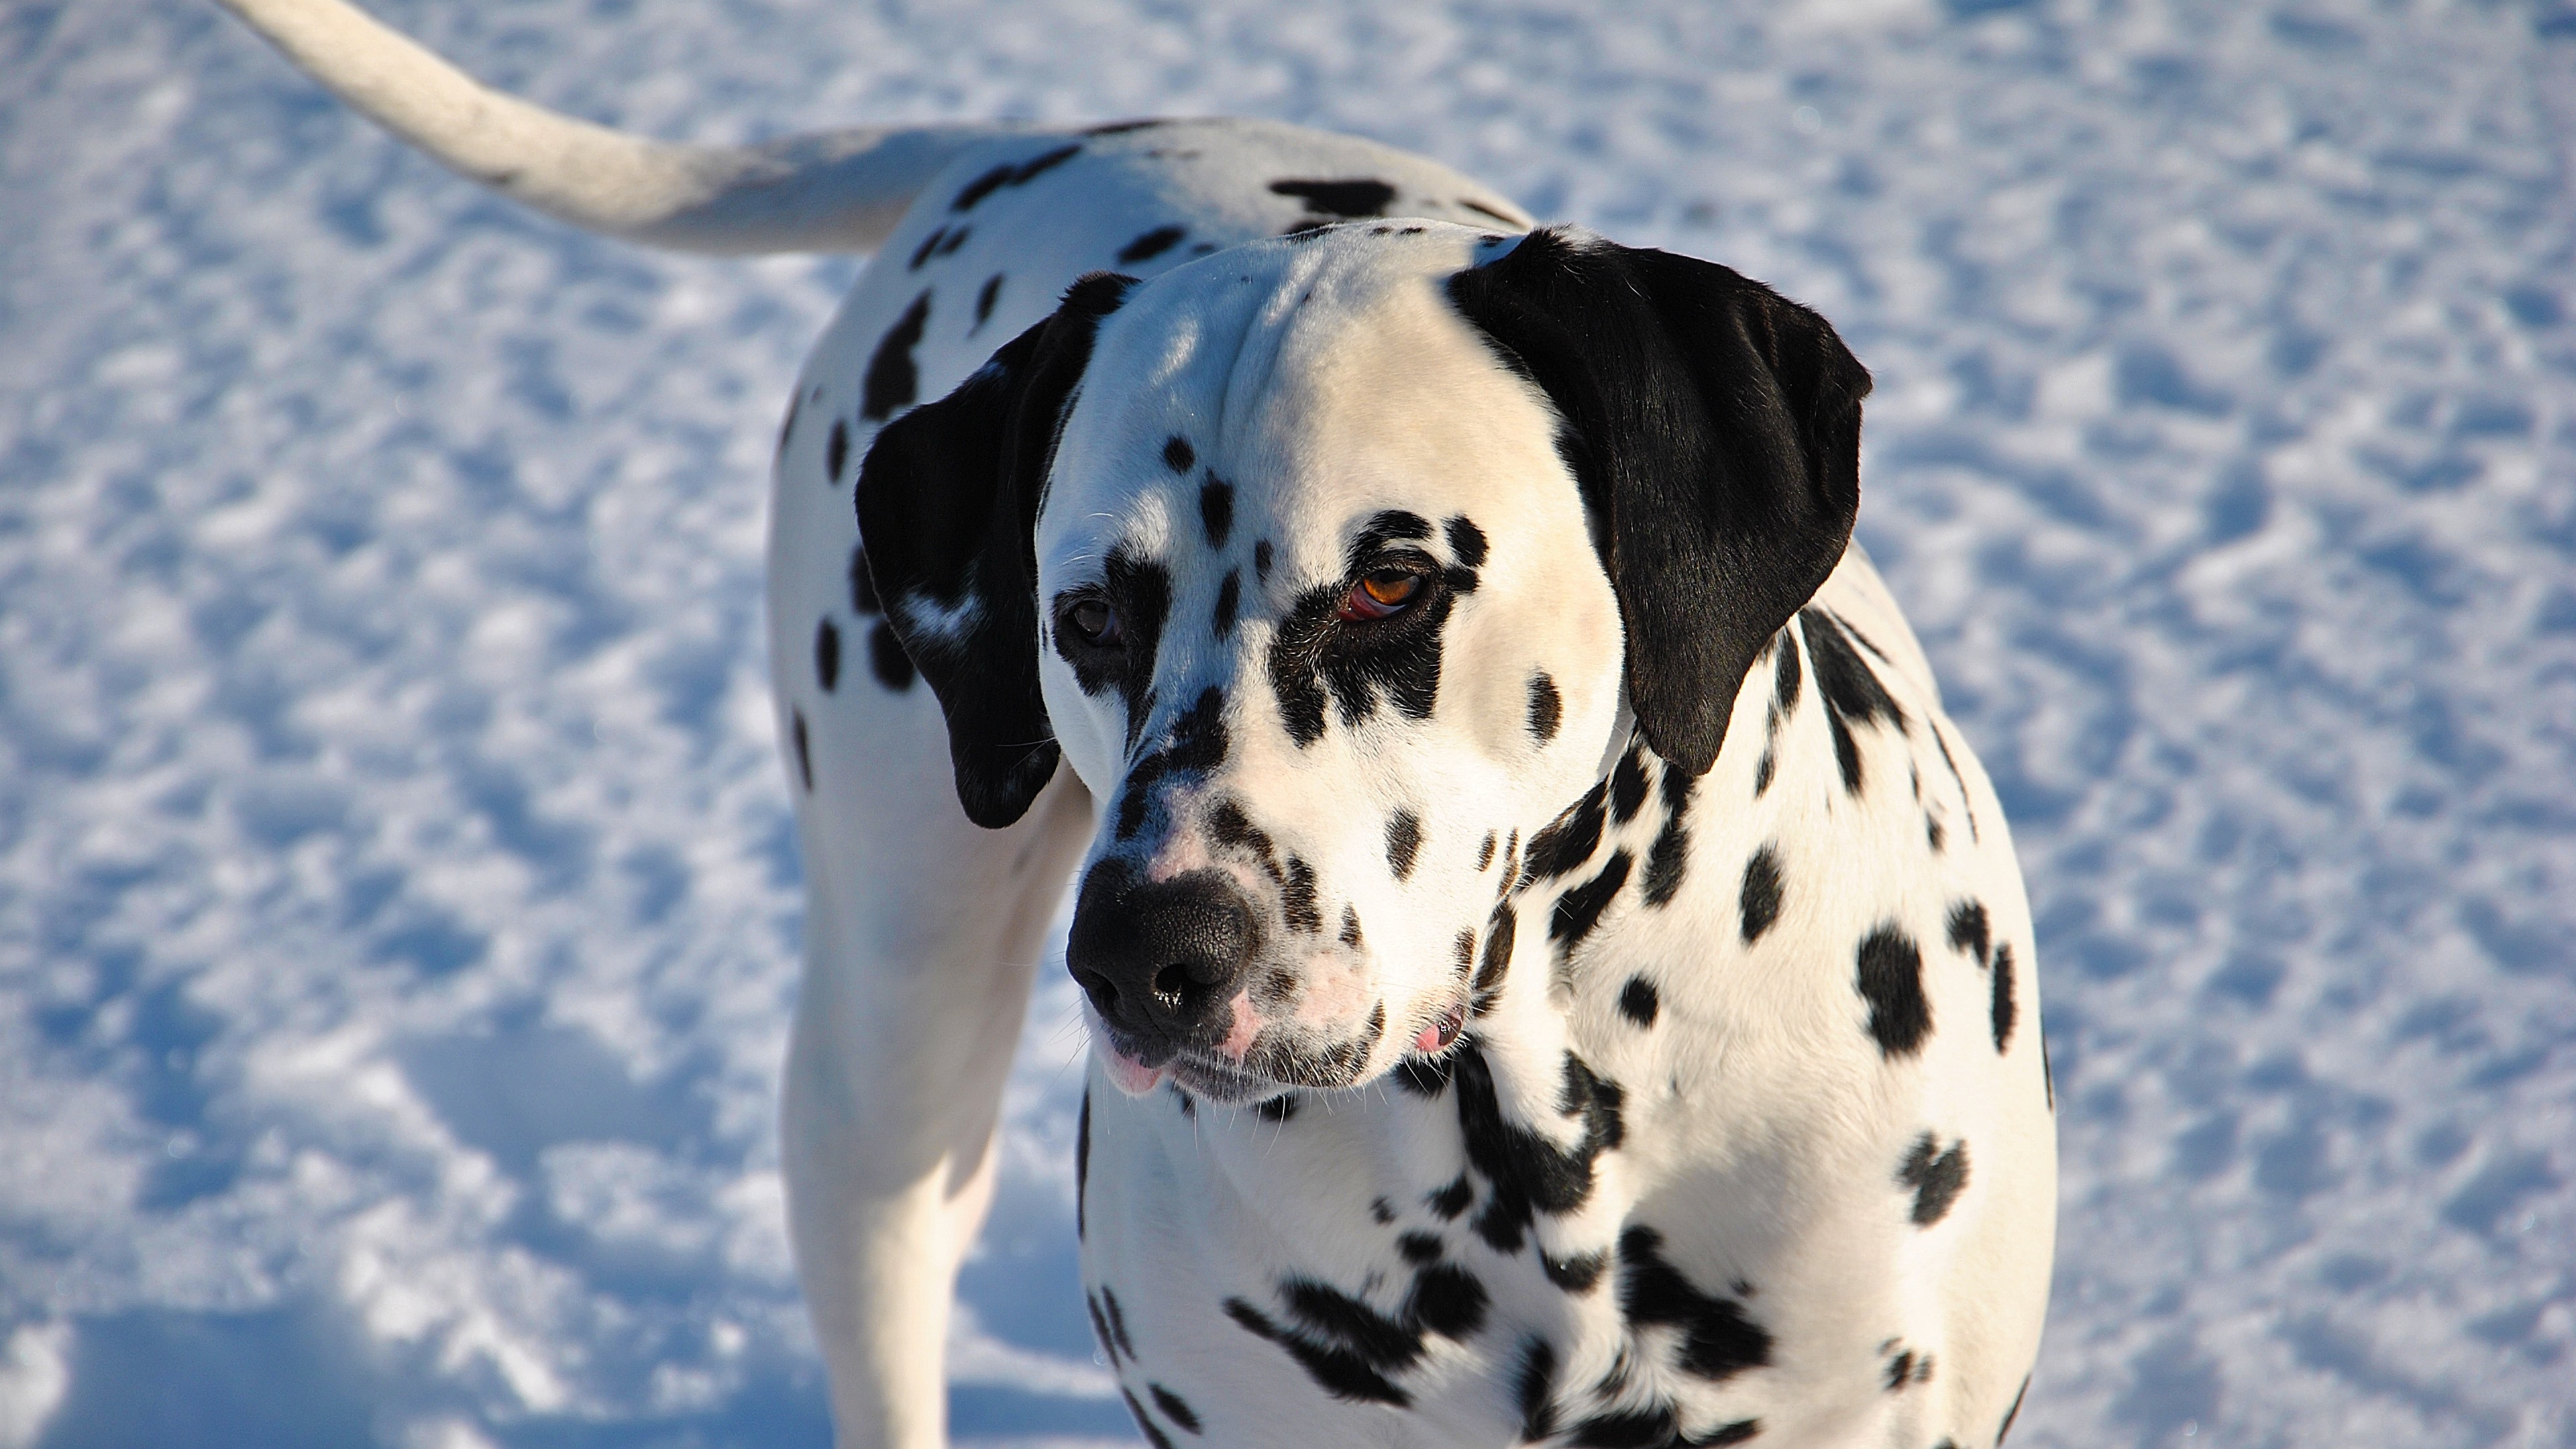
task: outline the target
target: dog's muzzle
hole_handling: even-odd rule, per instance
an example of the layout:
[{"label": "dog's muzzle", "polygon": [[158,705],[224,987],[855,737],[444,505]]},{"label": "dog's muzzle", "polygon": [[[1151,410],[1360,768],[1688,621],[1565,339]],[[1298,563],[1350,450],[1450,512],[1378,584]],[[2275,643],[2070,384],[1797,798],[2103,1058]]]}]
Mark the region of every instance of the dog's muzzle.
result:
[{"label": "dog's muzzle", "polygon": [[1088,873],[1078,897],[1067,949],[1067,967],[1123,1050],[1140,1063],[1157,1066],[1184,1049],[1210,1047],[1225,1039],[1233,1024],[1232,1004],[1262,943],[1262,917],[1227,874],[1203,869],[1160,881],[1139,880],[1131,868],[1105,861]]}]

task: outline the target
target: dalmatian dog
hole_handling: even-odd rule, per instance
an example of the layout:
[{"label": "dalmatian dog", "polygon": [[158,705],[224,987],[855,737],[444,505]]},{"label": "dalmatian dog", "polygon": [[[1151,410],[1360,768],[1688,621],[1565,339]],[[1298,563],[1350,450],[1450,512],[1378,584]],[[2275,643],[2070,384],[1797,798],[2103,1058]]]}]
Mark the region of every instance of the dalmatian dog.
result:
[{"label": "dalmatian dog", "polygon": [[1092,1044],[1076,1160],[1086,1304],[1139,1432],[1150,1445],[1987,1447],[2003,1439],[2029,1383],[2051,1274],[2055,1143],[2026,902],[2000,807],[1885,587],[1853,541],[1865,372],[1823,317],[1720,265],[1532,223],[1511,201],[1432,162],[1365,141],[1240,119],[847,133],[739,151],[642,143],[499,98],[334,0],[224,0],[325,84],[458,169],[579,225],[699,250],[874,249],[789,402],[772,485],[768,614],[779,726],[808,878],[804,972],[783,1096],[791,1232],[845,1445],[943,1442],[942,1344],[955,1272],[985,1214],[1000,1090],[1051,918],[1072,887],[1067,967],[1087,997]]}]

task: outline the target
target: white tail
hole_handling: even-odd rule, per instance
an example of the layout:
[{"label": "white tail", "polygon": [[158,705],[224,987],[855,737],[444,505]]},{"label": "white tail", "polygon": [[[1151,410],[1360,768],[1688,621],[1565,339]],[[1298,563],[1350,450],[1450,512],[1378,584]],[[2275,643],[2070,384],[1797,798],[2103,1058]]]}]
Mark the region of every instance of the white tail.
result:
[{"label": "white tail", "polygon": [[576,120],[486,88],[422,47],[340,0],[216,0],[336,96],[459,174],[571,225],[659,247],[714,254],[802,251],[869,252],[893,229],[910,200],[967,146],[1010,130],[993,126],[848,129],[815,133],[745,148],[663,143]]}]

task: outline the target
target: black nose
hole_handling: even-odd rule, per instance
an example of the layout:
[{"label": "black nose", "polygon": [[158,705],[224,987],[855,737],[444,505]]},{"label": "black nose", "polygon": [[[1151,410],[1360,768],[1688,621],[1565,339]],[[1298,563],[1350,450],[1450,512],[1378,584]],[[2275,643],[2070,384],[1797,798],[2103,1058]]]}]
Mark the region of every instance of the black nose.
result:
[{"label": "black nose", "polygon": [[1160,881],[1140,881],[1123,865],[1106,861],[1086,875],[1068,940],[1067,965],[1102,1017],[1138,1045],[1174,1049],[1221,1040],[1231,1027],[1230,1003],[1259,944],[1259,918],[1228,876],[1205,869]]}]

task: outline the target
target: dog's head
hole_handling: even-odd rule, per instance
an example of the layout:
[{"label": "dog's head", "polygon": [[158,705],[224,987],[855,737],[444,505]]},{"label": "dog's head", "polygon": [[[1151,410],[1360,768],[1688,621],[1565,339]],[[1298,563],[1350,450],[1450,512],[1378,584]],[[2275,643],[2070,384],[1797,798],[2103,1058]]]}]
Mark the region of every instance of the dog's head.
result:
[{"label": "dog's head", "polygon": [[1485,931],[1530,839],[1609,770],[1634,728],[1659,756],[1695,776],[1714,760],[1746,668],[1842,556],[1857,507],[1858,406],[1870,380],[1822,318],[1724,267],[1560,230],[1510,238],[1412,223],[1346,227],[1224,252],[1143,283],[1094,275],[954,393],[886,427],[867,458],[857,497],[867,560],[896,631],[946,709],[960,800],[987,827],[1016,821],[1064,758],[1101,805],[1067,952],[1114,1078],[1140,1092],[1166,1075],[1219,1099],[1361,1082],[1454,1039],[1469,1009]]}]

